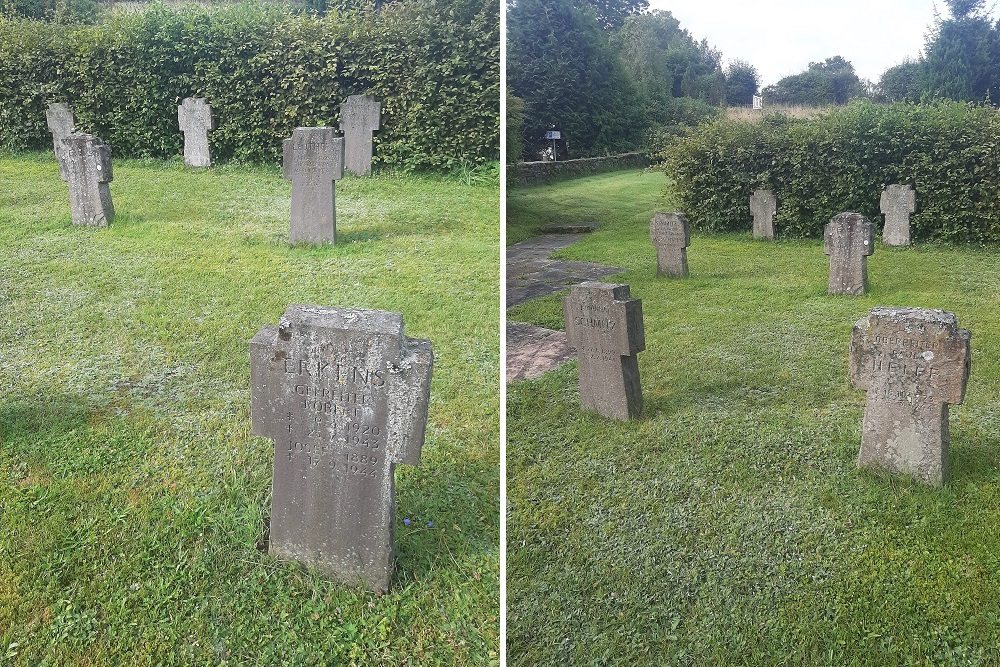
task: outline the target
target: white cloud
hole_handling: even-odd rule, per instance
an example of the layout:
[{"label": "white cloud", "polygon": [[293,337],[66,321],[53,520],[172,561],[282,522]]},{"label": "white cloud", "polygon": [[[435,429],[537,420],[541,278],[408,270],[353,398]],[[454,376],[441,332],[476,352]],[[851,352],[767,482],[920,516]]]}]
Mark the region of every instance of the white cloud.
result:
[{"label": "white cloud", "polygon": [[[935,0],[839,0],[835,2],[811,0],[769,0],[763,3],[747,0],[650,0],[651,9],[669,10],[698,41],[705,37],[713,47],[722,51],[725,62],[735,59],[747,60],[761,72],[764,86],[771,84],[785,76],[803,71],[809,64],[839,54],[853,63],[860,77],[877,81],[884,70],[909,58],[917,58],[922,51],[926,35],[934,20]],[[945,11],[943,3],[938,2],[941,11]]]}]

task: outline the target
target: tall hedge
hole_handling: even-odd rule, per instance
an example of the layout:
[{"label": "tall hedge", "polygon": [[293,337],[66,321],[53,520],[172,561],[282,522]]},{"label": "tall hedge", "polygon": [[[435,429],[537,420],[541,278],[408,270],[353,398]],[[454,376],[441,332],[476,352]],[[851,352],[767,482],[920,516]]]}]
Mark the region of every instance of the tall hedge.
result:
[{"label": "tall hedge", "polygon": [[795,120],[772,115],[759,122],[721,120],[707,124],[669,144],[661,154],[663,166],[676,184],[681,206],[696,227],[714,231],[746,231],[750,229],[749,196],[758,186],[775,190],[779,206],[775,220],[776,234],[795,237],[822,237],[823,227],[838,212],[857,211],[878,222],[881,189],[888,183],[910,183],[916,188],[917,212],[911,219],[914,239],[981,243],[1000,242],[1000,117],[994,108],[949,102],[926,105],[901,104],[881,106],[862,101],[815,118]]},{"label": "tall hedge", "polygon": [[156,5],[136,14],[117,14],[94,26],[63,26],[26,20],[0,19],[0,148],[11,150],[46,147],[50,144],[44,110],[51,101],[67,101],[73,107],[79,126],[109,142],[115,156],[168,157],[182,153],[182,135],[178,132],[176,106],[185,96],[207,96],[220,123],[209,139],[216,158],[267,161],[278,160],[281,142],[297,126],[338,124],[340,103],[350,94],[370,94],[382,100],[383,129],[376,134],[376,162],[407,168],[448,168],[499,160],[500,117],[499,0],[408,0],[381,8],[316,17],[261,4],[173,9]]}]

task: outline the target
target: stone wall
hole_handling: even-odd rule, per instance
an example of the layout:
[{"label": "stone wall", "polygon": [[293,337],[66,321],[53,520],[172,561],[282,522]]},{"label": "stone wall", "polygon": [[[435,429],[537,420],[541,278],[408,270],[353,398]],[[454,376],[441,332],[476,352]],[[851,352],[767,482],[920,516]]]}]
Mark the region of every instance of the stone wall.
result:
[{"label": "stone wall", "polygon": [[508,185],[530,185],[550,182],[563,178],[581,176],[619,170],[645,168],[650,162],[647,153],[636,152],[604,157],[576,159],[560,161],[521,162],[507,167]]}]

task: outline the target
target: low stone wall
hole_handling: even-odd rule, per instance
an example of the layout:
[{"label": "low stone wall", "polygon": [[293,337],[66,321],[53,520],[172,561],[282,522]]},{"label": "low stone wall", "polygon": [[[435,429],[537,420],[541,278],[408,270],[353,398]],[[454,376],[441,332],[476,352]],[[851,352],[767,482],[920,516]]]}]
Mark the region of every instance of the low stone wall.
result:
[{"label": "low stone wall", "polygon": [[551,182],[558,179],[626,169],[644,168],[649,165],[649,158],[645,153],[636,152],[604,157],[576,159],[559,161],[524,162],[507,166],[508,185],[530,185]]}]

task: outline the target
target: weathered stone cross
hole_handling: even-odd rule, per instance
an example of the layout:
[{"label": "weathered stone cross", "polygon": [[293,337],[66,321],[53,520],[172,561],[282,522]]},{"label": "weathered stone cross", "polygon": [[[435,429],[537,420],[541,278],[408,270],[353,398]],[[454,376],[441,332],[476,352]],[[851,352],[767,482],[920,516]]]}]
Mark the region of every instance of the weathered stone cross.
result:
[{"label": "weathered stone cross", "polygon": [[867,292],[867,259],[874,251],[874,232],[870,221],[861,214],[847,212],[838,214],[825,226],[824,241],[824,253],[830,257],[829,264],[828,294],[863,295]]},{"label": "weathered stone cross", "polygon": [[373,132],[380,129],[381,117],[381,105],[374,97],[363,95],[351,95],[341,106],[340,128],[344,135],[346,145],[345,168],[355,175],[362,176],[370,174],[372,165],[373,151]]},{"label": "weathered stone cross", "polygon": [[673,212],[657,212],[651,220],[650,228],[651,240],[657,251],[657,276],[680,277],[688,277],[688,269],[686,249],[690,244],[690,226],[685,214]]},{"label": "weathered stone cross", "polygon": [[179,126],[184,135],[184,155],[185,165],[196,167],[206,167],[211,166],[211,161],[208,137],[208,131],[216,128],[212,113],[212,109],[205,98],[189,98],[184,99],[177,109]]},{"label": "weathered stone cross", "polygon": [[110,148],[101,140],[88,134],[75,133],[63,140],[61,177],[68,183],[73,224],[89,226],[107,226],[114,217],[115,212],[108,183],[113,180]]},{"label": "weathered stone cross", "polygon": [[283,141],[283,168],[285,178],[292,181],[290,228],[290,242],[295,242],[336,244],[335,181],[343,178],[344,153],[344,139],[336,137],[332,127],[301,127],[294,130],[292,137]]},{"label": "weathered stone cross", "polygon": [[858,466],[870,466],[913,475],[927,484],[940,485],[947,479],[949,434],[948,424],[949,405],[963,402],[970,369],[971,358],[969,330],[959,328],[954,314],[938,310],[878,307],[854,326],[850,355],[850,377],[855,387],[867,393]]},{"label": "weathered stone cross", "polygon": [[302,305],[288,306],[277,327],[265,326],[251,341],[251,416],[253,433],[274,440],[273,479],[269,545],[271,555],[302,562],[341,582],[362,583],[379,592],[389,587],[394,557],[393,527],[395,518],[394,469],[397,463],[418,465],[427,421],[433,359],[431,342],[406,338],[401,314],[384,311]]},{"label": "weathered stone cross", "polygon": [[909,215],[915,212],[915,193],[911,185],[892,184],[885,187],[880,198],[880,211],[886,216],[882,234],[882,239],[885,244],[892,246],[907,246],[911,244],[910,223]]},{"label": "weathered stone cross", "polygon": [[570,293],[563,301],[565,327],[569,343],[576,349],[579,362],[579,383],[582,406],[612,419],[626,420],[639,416],[642,408],[642,396],[638,366],[637,353],[645,349],[641,300],[630,298],[629,285],[586,282],[573,286]]}]

